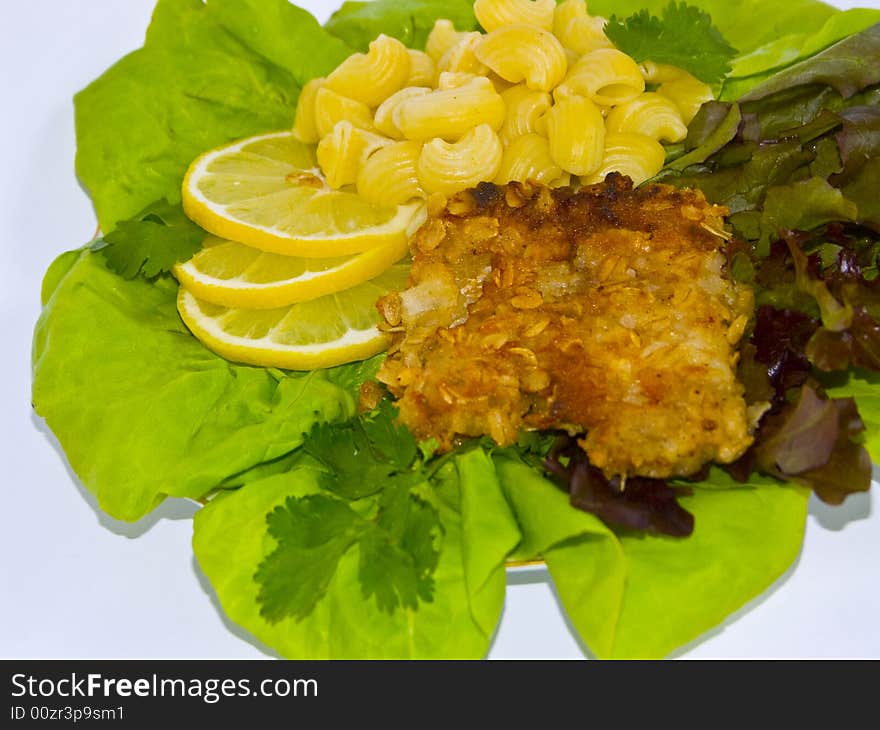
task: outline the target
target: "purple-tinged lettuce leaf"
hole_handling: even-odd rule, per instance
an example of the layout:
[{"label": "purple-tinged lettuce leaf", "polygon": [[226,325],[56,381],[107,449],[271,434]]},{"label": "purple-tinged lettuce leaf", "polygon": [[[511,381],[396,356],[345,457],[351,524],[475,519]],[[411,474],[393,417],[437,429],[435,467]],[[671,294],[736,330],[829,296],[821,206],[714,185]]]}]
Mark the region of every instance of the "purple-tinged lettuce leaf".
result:
[{"label": "purple-tinged lettuce leaf", "polygon": [[880,463],[880,374],[861,370],[852,370],[847,373],[835,376],[831,382],[825,382],[825,389],[829,396],[835,398],[854,398],[858,406],[859,414],[866,427],[863,437],[863,444],[874,463]]},{"label": "purple-tinged lettuce leaf", "polygon": [[579,446],[576,438],[561,435],[544,463],[544,468],[568,494],[572,507],[594,514],[609,526],[677,537],[687,537],[694,531],[694,517],[679,505],[678,499],[690,493],[687,488],[672,488],[663,480],[638,477],[631,477],[623,481],[619,478],[608,480],[599,469],[591,465],[586,454]]},{"label": "purple-tinged lettuce leaf", "polygon": [[756,466],[762,472],[789,481],[794,481],[812,489],[823,502],[840,505],[849,494],[866,491],[870,488],[872,468],[870,456],[858,440],[865,428],[853,398],[831,399],[820,397],[812,387],[801,387],[798,401],[769,416],[761,425],[759,442],[755,449]]},{"label": "purple-tinged lettuce leaf", "polygon": [[[756,392],[748,401],[770,400],[775,404],[782,404],[787,390],[804,385],[812,369],[810,361],[804,351],[819,324],[816,320],[800,312],[763,305],[757,309],[755,324],[750,343],[754,349],[752,360],[761,366],[760,371],[766,375],[772,387],[771,397],[764,398],[765,392]],[[751,362],[749,358],[743,357],[742,363]]]},{"label": "purple-tinged lettuce leaf", "polygon": [[814,176],[788,185],[779,185],[769,189],[764,200],[761,219],[762,239],[768,242],[786,230],[811,230],[831,222],[856,221],[858,217],[858,208],[855,203],[847,199],[841,191],[833,186],[826,180]]}]

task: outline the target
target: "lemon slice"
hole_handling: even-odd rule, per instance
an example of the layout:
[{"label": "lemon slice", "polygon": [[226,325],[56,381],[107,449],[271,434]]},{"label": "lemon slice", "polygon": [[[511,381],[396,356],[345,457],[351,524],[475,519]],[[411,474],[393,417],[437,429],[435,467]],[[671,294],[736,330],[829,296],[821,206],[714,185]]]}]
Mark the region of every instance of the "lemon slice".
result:
[{"label": "lemon slice", "polygon": [[407,254],[406,238],[355,255],[325,259],[305,258],[269,253],[244,245],[209,235],[204,242],[202,250],[189,260],[174,267],[174,273],[180,283],[196,297],[206,302],[224,306],[256,309],[277,308],[347,289],[377,276]]},{"label": "lemon slice", "polygon": [[396,264],[377,277],[346,290],[282,308],[259,310],[223,307],[200,300],[182,286],[178,296],[178,309],[182,318],[193,334],[212,351],[228,360],[266,367],[306,370],[333,366],[367,358],[385,350],[391,338],[378,330],[379,315],[375,305],[378,299],[389,291],[402,289],[405,284],[409,268],[408,264]]},{"label": "lemon slice", "polygon": [[182,190],[183,207],[189,217],[209,232],[265,251],[293,256],[325,258],[351,255],[378,246],[395,244],[406,238],[407,227],[421,206],[417,204],[397,206],[373,206],[351,191],[330,189],[322,176],[315,157],[315,147],[297,142],[290,132],[277,132],[248,138],[206,153],[192,163],[185,177]]}]

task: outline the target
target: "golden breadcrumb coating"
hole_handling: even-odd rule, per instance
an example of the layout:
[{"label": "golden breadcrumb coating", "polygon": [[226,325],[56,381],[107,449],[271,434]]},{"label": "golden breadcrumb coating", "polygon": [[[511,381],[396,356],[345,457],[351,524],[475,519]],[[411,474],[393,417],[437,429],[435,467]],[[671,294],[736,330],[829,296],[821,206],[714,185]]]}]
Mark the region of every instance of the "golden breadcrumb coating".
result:
[{"label": "golden breadcrumb coating", "polygon": [[443,210],[433,212],[412,240],[413,266],[407,290],[384,297],[378,307],[396,338],[378,377],[397,396],[401,419],[420,439],[435,438],[448,450],[459,437],[488,435],[501,445],[513,443],[520,429],[559,429],[586,434],[580,442],[593,464],[609,475],[662,477],[693,474],[710,461],[729,463],[741,455],[753,440],[742,387],[736,378],[737,346],[753,310],[752,290],[731,280],[725,269],[723,208],[709,205],[700,192],[652,184],[633,191],[629,179],[613,174],[603,183],[575,191],[516,184],[500,187],[486,184],[451,199]]}]

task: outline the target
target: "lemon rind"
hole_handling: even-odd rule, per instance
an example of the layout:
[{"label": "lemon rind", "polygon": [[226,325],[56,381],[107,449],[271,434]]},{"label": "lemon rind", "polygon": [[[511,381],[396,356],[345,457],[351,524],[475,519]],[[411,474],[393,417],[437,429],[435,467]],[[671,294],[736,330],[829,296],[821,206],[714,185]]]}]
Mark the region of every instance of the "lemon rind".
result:
[{"label": "lemon rind", "polygon": [[223,280],[213,277],[199,270],[193,263],[193,259],[175,266],[173,272],[180,283],[199,299],[222,306],[255,309],[268,309],[286,306],[342,291],[374,278],[405,257],[407,250],[407,245],[394,244],[376,247],[355,255],[348,261],[326,271],[310,271],[294,278],[273,282],[260,283],[248,282],[238,277]]},{"label": "lemon rind", "polygon": [[[223,215],[216,212],[225,208],[210,201],[193,183],[206,174],[208,165],[220,156],[240,151],[245,146],[264,140],[291,136],[290,132],[281,131],[250,137],[225,146],[219,147],[203,154],[192,163],[185,176],[183,184],[183,207],[188,217],[210,233],[268,252],[314,258],[357,254],[386,243],[390,245],[405,239],[408,226],[420,206],[419,202],[399,206],[393,218],[381,225],[360,229],[349,234],[301,236],[282,234],[272,227],[247,222],[227,214]],[[320,171],[312,170],[312,174],[323,179]]]},{"label": "lemon rind", "polygon": [[229,360],[262,367],[275,367],[294,370],[311,370],[339,365],[366,359],[385,350],[390,343],[390,336],[382,332],[375,326],[363,330],[349,329],[341,338],[325,343],[295,346],[267,343],[266,339],[255,340],[229,334],[217,325],[216,320],[198,313],[198,304],[195,296],[181,285],[178,294],[177,305],[181,317],[192,334],[214,353]]}]

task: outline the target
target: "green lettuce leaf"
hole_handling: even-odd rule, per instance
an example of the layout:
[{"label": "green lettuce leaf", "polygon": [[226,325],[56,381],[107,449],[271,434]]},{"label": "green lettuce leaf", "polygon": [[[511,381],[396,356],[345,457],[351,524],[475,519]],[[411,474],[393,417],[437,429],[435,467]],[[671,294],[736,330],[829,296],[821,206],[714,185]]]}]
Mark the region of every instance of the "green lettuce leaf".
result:
[{"label": "green lettuce leaf", "polygon": [[834,377],[825,383],[828,396],[834,398],[843,398],[854,397],[858,407],[858,411],[865,425],[864,445],[874,463],[880,463],[880,374],[865,371],[855,370],[847,374]]},{"label": "green lettuce leaf", "polygon": [[177,284],[171,278],[125,280],[108,270],[101,255],[83,251],[71,266],[72,256],[66,253],[50,271],[46,305],[35,329],[33,356],[34,376],[32,397],[34,406],[58,438],[75,472],[96,496],[100,507],[118,520],[137,520],[153,508],[165,495],[199,498],[233,475],[296,449],[314,422],[349,417],[354,413],[356,393],[336,385],[323,371],[290,375],[230,363],[209,352],[186,330],[176,311]]},{"label": "green lettuce leaf", "polygon": [[505,508],[487,517],[499,530],[478,529],[485,526],[485,506],[505,506],[489,459],[475,452],[443,467],[431,503],[439,516],[442,527],[433,601],[420,601],[417,610],[401,607],[391,612],[381,610],[372,597],[363,595],[359,575],[359,548],[335,553],[334,570],[322,572],[324,596],[300,621],[291,616],[271,623],[261,613],[255,572],[278,546],[265,518],[292,498],[301,500],[321,493],[319,469],[305,465],[218,496],[195,515],[193,545],[197,560],[214,587],[226,614],[265,644],[288,658],[482,658],[486,653],[501,612],[505,586],[503,568],[505,558],[519,538],[515,524]]},{"label": "green lettuce leaf", "polygon": [[738,79],[770,73],[779,68],[783,68],[813,55],[850,35],[864,30],[880,20],[880,10],[858,8],[832,14],[815,32],[797,32],[786,35],[762,45],[750,53],[740,55],[733,65],[731,76]]},{"label": "green lettuce leaf", "polygon": [[450,19],[458,31],[474,31],[478,26],[473,12],[471,0],[372,0],[365,2],[345,2],[326,24],[325,28],[353,48],[364,52],[372,40],[382,33],[399,39],[407,46],[420,49],[424,47],[429,32],[438,18]]},{"label": "green lettuce leaf", "polygon": [[[764,0],[743,0],[737,3],[726,0],[687,0],[687,4],[707,12],[728,43],[740,52],[733,60],[731,72],[723,87],[721,99],[733,101],[777,71],[818,52],[851,34],[864,30],[880,20],[880,10],[858,9],[842,12],[818,0],[792,0],[788,2],[768,3]],[[619,18],[632,15],[644,9],[658,16],[668,4],[668,0],[590,0],[589,12],[609,17],[615,13]]]},{"label": "green lettuce leaf", "polygon": [[[722,33],[727,41],[743,54],[751,51],[792,32],[800,32],[818,28],[839,11],[817,0],[793,0],[789,2],[769,4],[764,0],[744,0],[734,3],[724,0],[687,0],[687,4],[700,8],[710,15],[713,23]],[[591,0],[588,7],[591,13],[609,17],[614,14],[621,18],[632,15],[644,9],[655,15],[660,15],[670,0]]]},{"label": "green lettuce leaf", "polygon": [[808,491],[761,478],[740,485],[716,469],[692,497],[682,497],[682,505],[696,517],[695,533],[686,539],[613,532],[592,515],[571,509],[566,494],[523,463],[499,458],[497,474],[524,533],[519,556],[543,555],[565,611],[589,648],[600,658],[661,658],[694,639],[768,588],[794,561],[802,543],[808,499]]},{"label": "green lettuce leaf", "polygon": [[100,225],[105,233],[156,200],[179,201],[182,177],[190,162],[203,152],[237,138],[291,126],[300,89],[309,78],[329,72],[352,51],[345,44],[322,29],[310,14],[283,0],[159,0],[143,48],[128,55],[76,96],[77,173],[92,197]]}]

